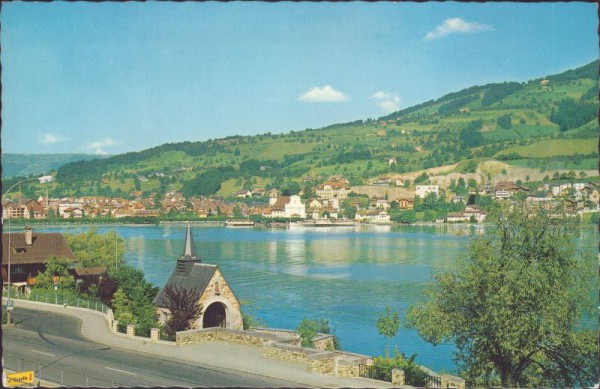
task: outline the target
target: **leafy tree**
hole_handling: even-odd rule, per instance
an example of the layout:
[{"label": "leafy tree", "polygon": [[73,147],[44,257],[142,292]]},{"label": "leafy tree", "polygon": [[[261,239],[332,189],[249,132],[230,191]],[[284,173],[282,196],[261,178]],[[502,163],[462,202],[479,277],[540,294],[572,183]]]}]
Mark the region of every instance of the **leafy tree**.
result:
[{"label": "leafy tree", "polygon": [[108,306],[112,306],[112,301],[116,292],[118,289],[118,283],[116,280],[109,278],[103,278],[100,282],[98,287],[97,294],[101,301]]},{"label": "leafy tree", "polygon": [[234,208],[234,217],[237,218],[243,218],[244,216],[242,209],[239,205],[236,205]]},{"label": "leafy tree", "polygon": [[468,124],[468,126],[460,131],[459,138],[463,144],[469,147],[475,147],[483,145],[485,143],[485,139],[481,132],[483,122],[480,118],[479,120],[473,121]]},{"label": "leafy tree", "polygon": [[501,115],[497,120],[497,122],[500,127],[504,129],[508,129],[512,128],[512,125],[511,114]]},{"label": "leafy tree", "polygon": [[422,209],[429,210],[434,209],[437,207],[438,203],[438,197],[436,193],[435,192],[431,192],[426,195],[420,208]]},{"label": "leafy tree", "polygon": [[140,181],[138,177],[135,177],[134,180],[134,187],[136,191],[141,191],[141,185]]},{"label": "leafy tree", "polygon": [[[109,274],[109,278],[117,282],[118,287],[129,302],[126,306],[128,311],[132,316],[131,323],[136,324],[136,333],[144,336],[148,336],[151,328],[155,325],[157,320],[156,309],[153,303],[154,298],[158,292],[158,288],[154,286],[144,279],[144,274],[142,271],[125,264],[119,264],[118,269],[111,270]],[[115,313],[119,311],[119,307],[115,307],[113,297],[113,306]]]},{"label": "leafy tree", "polygon": [[428,291],[429,300],[410,308],[407,317],[408,326],[415,326],[426,341],[435,344],[445,341],[453,341],[457,346],[456,361],[469,386],[589,386],[596,380],[599,373],[594,331],[587,329],[582,319],[584,312],[594,306],[588,296],[590,278],[594,273],[593,256],[575,252],[575,238],[578,232],[575,218],[566,218],[560,209],[531,213],[522,203],[493,212],[490,216],[491,225],[487,234],[471,240],[466,257],[459,261],[455,270],[436,276],[435,282]]},{"label": "leafy tree", "polygon": [[110,270],[123,261],[125,250],[125,240],[117,236],[116,231],[110,231],[103,235],[97,233],[95,229],[91,228],[88,232],[72,235],[67,233],[65,236],[70,248],[78,259],[78,267],[94,267],[103,266]]},{"label": "leafy tree", "polygon": [[472,160],[470,160],[465,167],[464,170],[467,173],[475,173],[477,169],[478,164],[476,161]]},{"label": "leafy tree", "polygon": [[572,99],[564,99],[559,102],[557,111],[553,110],[550,116],[551,121],[559,125],[561,131],[566,131],[570,129],[576,128],[596,118],[597,116],[597,104],[592,102],[576,101]]},{"label": "leafy tree", "polygon": [[483,107],[487,107],[520,90],[523,88],[523,85],[517,82],[503,82],[505,83],[489,84],[490,88],[484,93],[481,104]]},{"label": "leafy tree", "polygon": [[411,210],[407,210],[405,211],[400,211],[396,213],[391,214],[391,220],[395,222],[406,223],[413,223],[417,221],[416,212]]},{"label": "leafy tree", "polygon": [[44,273],[39,273],[36,277],[36,286],[42,288],[52,288],[54,284],[54,277],[56,276],[60,278],[59,287],[61,289],[71,289],[74,285],[74,277],[70,275],[70,269],[72,265],[71,261],[67,259],[58,257],[52,257],[47,261]]},{"label": "leafy tree", "polygon": [[[314,338],[319,334],[330,334],[331,330],[329,326],[329,321],[325,319],[312,320],[304,318],[298,327],[297,330],[302,340],[301,346],[306,347],[314,347]],[[334,335],[333,342],[334,340],[334,349],[339,349],[339,342],[338,338]]]},{"label": "leafy tree", "polygon": [[397,311],[391,312],[391,308],[387,305],[385,314],[382,313],[378,319],[376,324],[378,331],[380,335],[384,335],[387,339],[387,343],[385,352],[386,354],[386,358],[389,358],[389,347],[390,341],[397,333],[399,329],[400,323],[399,315]]},{"label": "leafy tree", "polygon": [[466,183],[463,177],[459,177],[458,181],[456,186],[455,193],[460,196],[464,196],[467,192],[467,188]]},{"label": "leafy tree", "polygon": [[203,306],[199,303],[200,293],[195,289],[179,289],[168,284],[164,289],[166,296],[166,307],[169,309],[170,313],[165,323],[165,329],[167,334],[171,337],[175,336],[176,332],[186,330],[191,327],[193,322],[199,318],[203,311]]},{"label": "leafy tree", "polygon": [[120,324],[130,324],[134,323],[134,315],[132,311],[132,302],[120,287],[115,293],[112,300],[112,306],[114,310],[114,318],[120,322]]}]

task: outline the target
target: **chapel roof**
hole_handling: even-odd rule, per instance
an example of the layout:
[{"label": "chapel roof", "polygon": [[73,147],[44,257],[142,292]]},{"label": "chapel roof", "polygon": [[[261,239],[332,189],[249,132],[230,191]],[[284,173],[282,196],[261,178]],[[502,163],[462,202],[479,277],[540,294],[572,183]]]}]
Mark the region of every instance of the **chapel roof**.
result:
[{"label": "chapel roof", "polygon": [[188,224],[185,241],[183,254],[177,261],[175,266],[164,287],[159,292],[153,301],[156,306],[166,308],[167,299],[165,288],[169,285],[179,290],[185,289],[190,290],[194,289],[201,295],[205,290],[218,267],[216,265],[204,264],[200,262],[200,258],[197,256],[193,240],[190,226]]}]

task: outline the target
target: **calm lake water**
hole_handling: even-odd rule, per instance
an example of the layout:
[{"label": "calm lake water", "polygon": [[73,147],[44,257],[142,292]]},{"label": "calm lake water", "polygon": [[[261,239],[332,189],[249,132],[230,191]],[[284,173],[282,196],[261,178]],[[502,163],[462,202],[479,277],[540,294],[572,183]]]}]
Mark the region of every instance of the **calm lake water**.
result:
[{"label": "calm lake water", "polygon": [[[397,227],[382,226],[348,228],[274,229],[204,227],[194,225],[192,230],[197,252],[204,262],[218,265],[243,305],[243,309],[270,328],[295,329],[303,318],[315,319],[326,318],[346,351],[376,356],[384,354],[386,338],[378,334],[375,321],[387,306],[399,311],[402,317],[409,306],[422,298],[424,289],[435,272],[452,268],[456,260],[464,251],[470,237],[479,232],[481,227],[464,225],[405,226]],[[115,229],[127,241],[126,262],[144,271],[147,279],[156,286],[163,286],[183,249],[186,226],[181,225],[97,227],[99,234]],[[454,372],[456,368],[452,360],[453,345],[447,344],[434,347],[422,340],[415,330],[401,328],[391,344],[407,355],[417,354],[417,362],[437,371]],[[87,227],[56,227],[43,230],[76,233],[87,231]],[[584,236],[583,245],[595,249],[596,236],[591,228]]]}]

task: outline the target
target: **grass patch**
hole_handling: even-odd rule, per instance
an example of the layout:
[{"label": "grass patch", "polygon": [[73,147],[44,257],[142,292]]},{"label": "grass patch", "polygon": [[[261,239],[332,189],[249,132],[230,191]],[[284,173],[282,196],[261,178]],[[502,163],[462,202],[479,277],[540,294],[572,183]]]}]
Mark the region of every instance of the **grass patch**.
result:
[{"label": "grass patch", "polygon": [[590,138],[588,139],[564,139],[544,140],[525,146],[515,146],[502,151],[496,154],[495,157],[508,154],[513,153],[534,158],[550,158],[554,156],[559,156],[581,154],[589,154],[597,152],[597,139]]},{"label": "grass patch", "polygon": [[508,160],[504,162],[511,166],[517,167],[534,168],[550,170],[595,170],[598,164],[598,160],[594,158],[587,158],[577,163],[573,161],[561,159],[562,160],[555,160],[551,159],[526,159]]}]

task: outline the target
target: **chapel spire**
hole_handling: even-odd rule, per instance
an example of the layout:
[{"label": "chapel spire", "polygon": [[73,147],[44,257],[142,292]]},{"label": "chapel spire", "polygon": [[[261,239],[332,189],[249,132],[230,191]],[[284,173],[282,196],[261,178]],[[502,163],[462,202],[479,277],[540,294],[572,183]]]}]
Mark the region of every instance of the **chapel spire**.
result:
[{"label": "chapel spire", "polygon": [[196,254],[196,252],[191,231],[191,226],[188,224],[185,241],[184,247],[184,251],[179,260],[197,261],[201,260]]}]

